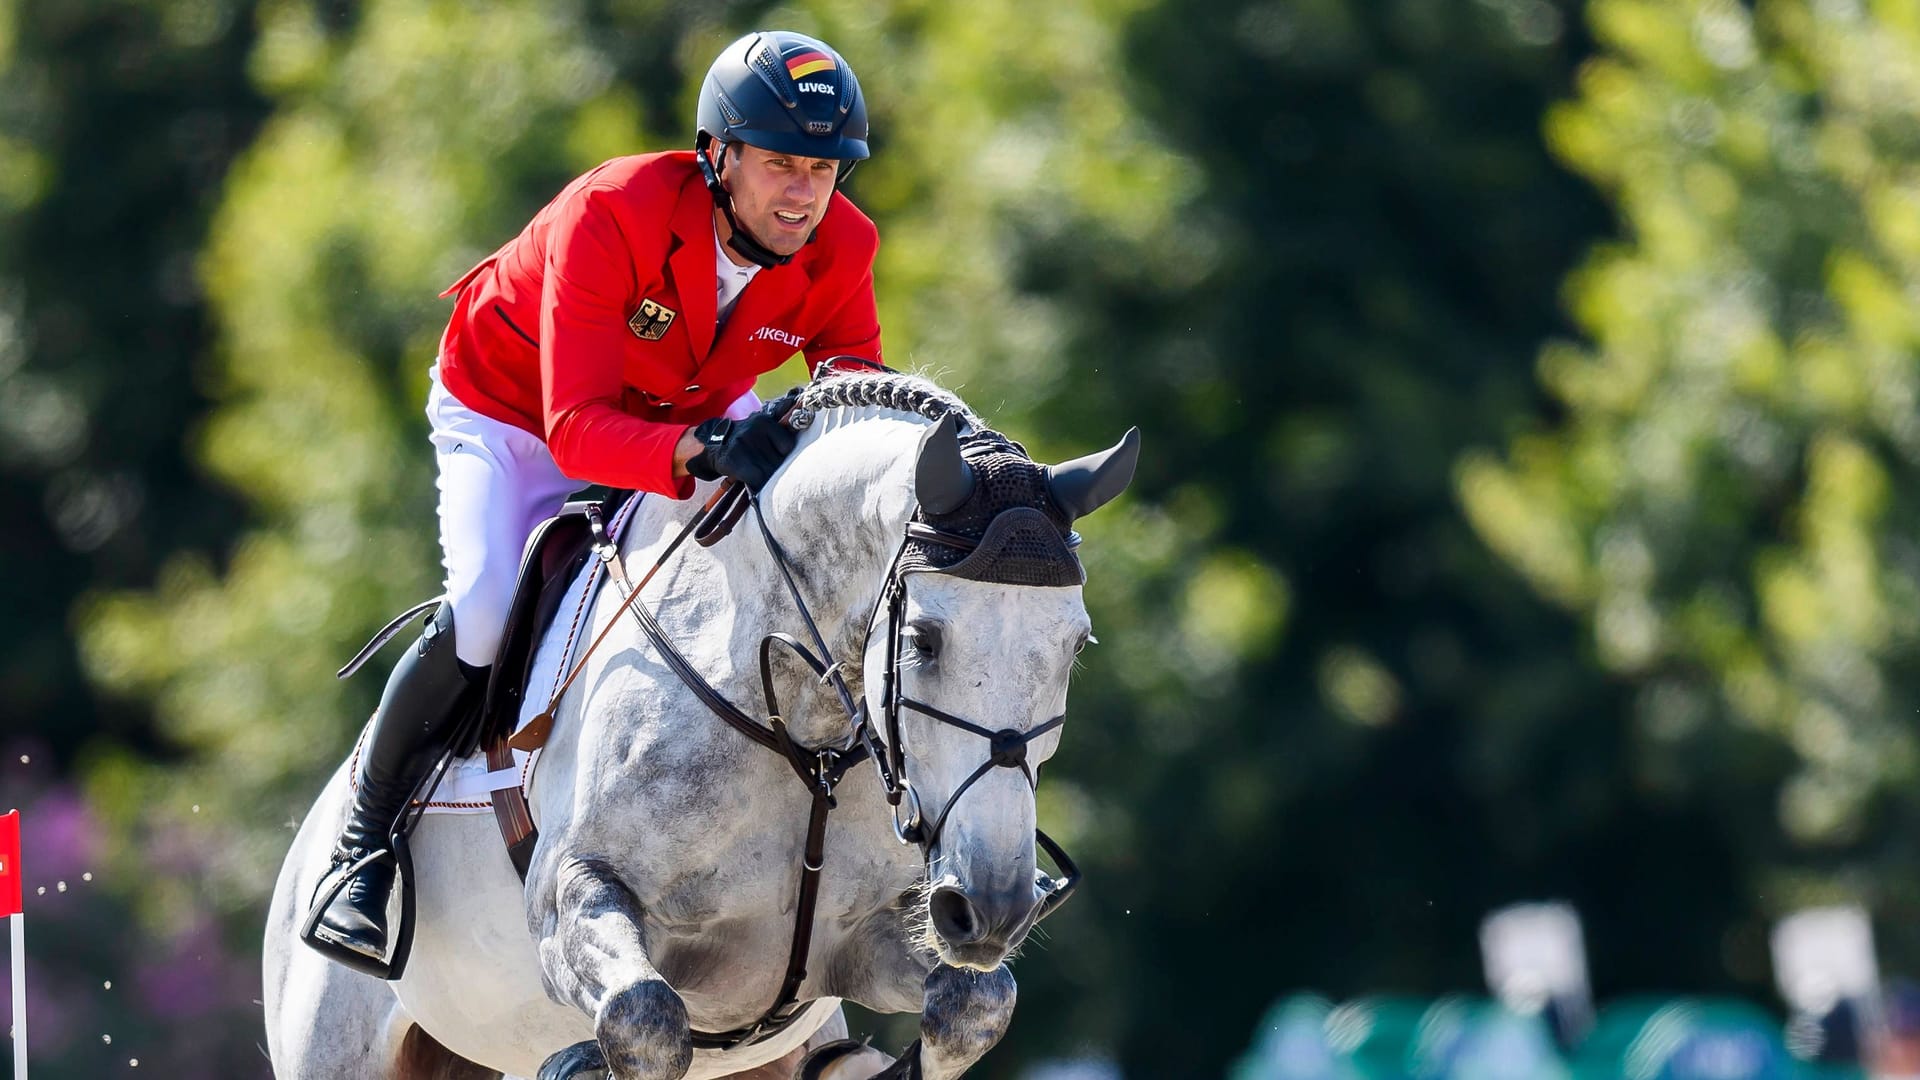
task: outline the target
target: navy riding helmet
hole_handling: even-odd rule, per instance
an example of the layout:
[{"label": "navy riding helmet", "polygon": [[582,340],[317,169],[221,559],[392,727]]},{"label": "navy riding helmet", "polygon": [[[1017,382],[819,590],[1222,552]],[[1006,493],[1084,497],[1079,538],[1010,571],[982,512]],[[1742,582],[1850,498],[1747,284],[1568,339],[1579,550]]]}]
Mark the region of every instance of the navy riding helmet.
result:
[{"label": "navy riding helmet", "polygon": [[700,89],[695,150],[707,186],[733,229],[732,246],[762,267],[784,263],[791,257],[777,256],[744,232],[733,218],[731,201],[706,153],[710,145],[740,142],[772,152],[840,161],[838,180],[843,180],[856,162],[869,157],[867,108],[854,71],[832,47],[817,39],[787,30],[749,33],[723,49],[711,66]]}]

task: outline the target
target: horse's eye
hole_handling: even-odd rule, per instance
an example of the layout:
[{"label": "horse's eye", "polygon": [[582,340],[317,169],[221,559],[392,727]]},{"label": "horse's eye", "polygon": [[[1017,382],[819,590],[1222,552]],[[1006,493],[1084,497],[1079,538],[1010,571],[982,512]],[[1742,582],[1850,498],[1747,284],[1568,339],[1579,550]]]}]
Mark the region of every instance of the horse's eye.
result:
[{"label": "horse's eye", "polygon": [[902,634],[903,642],[923,659],[930,660],[937,658],[940,648],[940,636],[937,628],[922,624],[916,624],[907,627]]}]

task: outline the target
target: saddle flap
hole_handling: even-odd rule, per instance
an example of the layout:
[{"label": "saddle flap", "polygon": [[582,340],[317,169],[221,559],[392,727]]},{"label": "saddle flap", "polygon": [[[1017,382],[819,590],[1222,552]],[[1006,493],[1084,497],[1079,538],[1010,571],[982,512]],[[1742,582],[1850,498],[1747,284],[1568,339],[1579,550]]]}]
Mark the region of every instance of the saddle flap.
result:
[{"label": "saddle flap", "polygon": [[511,734],[518,720],[533,655],[546,628],[550,625],[566,590],[590,554],[594,537],[587,509],[598,506],[609,519],[628,493],[618,493],[603,503],[587,500],[571,502],[532,531],[525,548],[507,622],[489,679],[478,746],[482,749]]}]

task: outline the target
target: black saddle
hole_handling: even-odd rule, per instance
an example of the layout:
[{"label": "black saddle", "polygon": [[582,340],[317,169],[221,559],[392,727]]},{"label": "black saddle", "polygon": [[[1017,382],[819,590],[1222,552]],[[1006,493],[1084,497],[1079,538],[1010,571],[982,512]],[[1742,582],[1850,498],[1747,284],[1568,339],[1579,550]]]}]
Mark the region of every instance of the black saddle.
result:
[{"label": "black saddle", "polygon": [[[476,726],[470,720],[453,744],[458,756],[469,754],[510,731],[516,720],[534,647],[553,618],[566,587],[589,556],[603,523],[615,514],[633,492],[614,492],[609,498],[569,501],[556,515],[538,524],[527,540],[502,637],[478,711],[484,722]],[[355,674],[372,656],[421,615],[434,611],[444,599],[438,597],[416,604],[390,621],[335,674],[343,680]]]},{"label": "black saddle", "polygon": [[511,734],[520,714],[533,655],[554,617],[568,587],[588,559],[605,521],[611,520],[632,492],[615,492],[607,498],[570,501],[554,516],[538,525],[527,540],[508,617],[471,740],[454,748],[460,757],[483,749]]}]

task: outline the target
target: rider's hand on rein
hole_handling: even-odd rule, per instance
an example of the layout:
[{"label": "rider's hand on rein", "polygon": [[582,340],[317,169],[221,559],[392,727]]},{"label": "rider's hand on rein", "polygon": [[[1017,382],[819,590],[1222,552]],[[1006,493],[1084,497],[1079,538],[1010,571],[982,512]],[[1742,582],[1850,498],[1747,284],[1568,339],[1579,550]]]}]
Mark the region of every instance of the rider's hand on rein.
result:
[{"label": "rider's hand on rein", "polygon": [[687,473],[699,479],[713,480],[728,476],[738,479],[756,493],[780,466],[797,442],[798,433],[782,421],[798,399],[795,391],[767,403],[757,412],[741,420],[714,418],[696,426],[694,434],[704,449],[686,462]]}]

